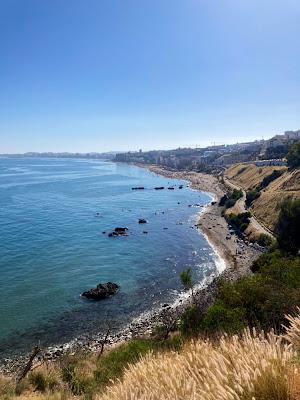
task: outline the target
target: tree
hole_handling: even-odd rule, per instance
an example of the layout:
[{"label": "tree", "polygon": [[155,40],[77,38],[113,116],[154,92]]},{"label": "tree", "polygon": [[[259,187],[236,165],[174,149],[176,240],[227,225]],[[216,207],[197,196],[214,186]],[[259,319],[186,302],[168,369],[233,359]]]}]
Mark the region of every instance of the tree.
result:
[{"label": "tree", "polygon": [[300,140],[299,140],[292,145],[291,145],[288,152],[287,157],[288,166],[291,168],[298,168],[300,165]]},{"label": "tree", "polygon": [[184,287],[185,290],[187,290],[191,289],[192,285],[192,275],[191,268],[187,268],[187,269],[182,271],[180,274],[180,278],[181,282]]},{"label": "tree", "polygon": [[180,278],[181,282],[184,287],[185,290],[191,290],[193,300],[194,300],[193,285],[192,276],[192,272],[191,268],[187,268],[180,273]]},{"label": "tree", "polygon": [[276,227],[277,238],[280,249],[292,254],[298,254],[300,247],[300,201],[298,198],[297,200],[287,199],[282,204],[278,220]]}]

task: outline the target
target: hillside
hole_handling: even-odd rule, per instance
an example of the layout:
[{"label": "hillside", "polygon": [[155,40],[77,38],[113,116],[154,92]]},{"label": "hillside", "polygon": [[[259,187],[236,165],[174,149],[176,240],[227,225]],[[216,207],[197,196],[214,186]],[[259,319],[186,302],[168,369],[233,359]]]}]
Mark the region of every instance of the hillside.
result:
[{"label": "hillside", "polygon": [[287,198],[300,199],[300,170],[289,171],[286,167],[278,166],[269,166],[259,167],[253,164],[246,165],[244,164],[236,164],[226,170],[224,175],[230,182],[244,189],[246,192],[258,186],[263,180],[265,178],[271,175],[275,171],[279,171],[283,174],[267,185],[266,188],[262,189],[258,198],[254,200],[250,209],[256,218],[264,225],[271,230],[273,230],[275,226],[278,217],[280,206],[283,200]]},{"label": "hillside", "polygon": [[[300,316],[289,318],[289,327],[285,336],[278,336],[271,332],[267,335],[246,329],[241,335],[223,336],[218,340],[200,339],[188,341],[178,350],[168,350],[157,353],[149,352],[127,364],[122,377],[111,375],[111,380],[98,392],[93,390],[93,374],[101,380],[101,373],[108,374],[105,369],[96,369],[91,358],[81,362],[76,368],[70,364],[63,366],[61,379],[58,367],[49,365],[38,369],[30,374],[29,380],[20,383],[17,390],[20,395],[14,394],[13,383],[0,376],[0,398],[6,399],[27,400],[91,399],[100,400],[222,400],[295,400],[299,399],[299,381],[298,362],[294,362],[299,353]],[[114,355],[109,361],[118,367],[119,356]]]}]

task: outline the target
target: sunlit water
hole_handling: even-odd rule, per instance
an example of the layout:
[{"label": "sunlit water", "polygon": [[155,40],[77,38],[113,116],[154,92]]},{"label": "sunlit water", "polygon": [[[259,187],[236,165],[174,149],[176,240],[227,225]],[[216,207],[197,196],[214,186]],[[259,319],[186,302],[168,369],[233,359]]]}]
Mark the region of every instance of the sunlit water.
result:
[{"label": "sunlit water", "polygon": [[[163,303],[173,301],[180,290],[179,271],[188,266],[192,266],[195,281],[199,281],[215,272],[217,267],[214,252],[200,232],[193,228],[197,214],[201,209],[188,206],[197,203],[203,205],[211,200],[207,194],[194,191],[186,187],[186,183],[161,177],[137,167],[106,162],[69,159],[21,158],[0,158],[0,288],[1,292],[0,313],[0,352],[2,357],[26,351],[39,341],[44,345],[65,342],[85,332],[92,333],[101,330],[104,319],[113,318],[117,327],[126,324],[138,315]],[[100,302],[86,301],[79,296],[82,291],[106,281],[112,281],[120,284],[121,290],[115,297]],[[109,238],[103,231],[108,232],[118,226],[129,227],[129,237]],[[156,191],[155,186],[171,186],[176,189]],[[145,191],[132,191],[132,186],[145,186]],[[138,224],[138,218],[148,219],[147,225]],[[184,190],[177,189],[180,182],[185,184]]]}]

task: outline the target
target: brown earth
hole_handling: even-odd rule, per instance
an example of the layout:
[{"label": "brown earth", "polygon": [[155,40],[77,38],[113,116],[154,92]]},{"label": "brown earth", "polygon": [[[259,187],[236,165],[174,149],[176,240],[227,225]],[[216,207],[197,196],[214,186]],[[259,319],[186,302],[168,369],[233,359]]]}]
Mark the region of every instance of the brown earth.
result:
[{"label": "brown earth", "polygon": [[263,179],[265,177],[269,175],[275,170],[283,171],[283,174],[268,185],[261,193],[260,197],[254,201],[250,209],[252,213],[256,218],[260,222],[269,229],[273,231],[278,217],[281,203],[287,198],[300,199],[300,170],[298,169],[290,171],[286,167],[278,166],[271,166],[259,167],[252,164],[236,164],[225,171],[225,177],[231,182],[241,187],[246,191],[255,188]]}]

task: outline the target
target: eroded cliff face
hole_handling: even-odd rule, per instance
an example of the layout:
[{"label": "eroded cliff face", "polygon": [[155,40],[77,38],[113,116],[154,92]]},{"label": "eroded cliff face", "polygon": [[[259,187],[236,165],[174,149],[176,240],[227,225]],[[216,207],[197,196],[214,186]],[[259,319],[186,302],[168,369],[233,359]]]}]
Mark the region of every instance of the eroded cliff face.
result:
[{"label": "eroded cliff face", "polygon": [[287,198],[291,198],[295,199],[300,198],[300,170],[298,169],[290,171],[286,167],[278,166],[268,166],[260,167],[253,164],[245,165],[241,164],[237,164],[225,170],[225,175],[230,181],[246,190],[250,190],[255,188],[261,183],[263,179],[270,175],[274,170],[282,172],[282,175],[275,179],[260,191],[260,197],[254,200],[250,210],[255,216],[259,220],[268,228],[272,230],[274,229],[280,210],[280,204]]}]

